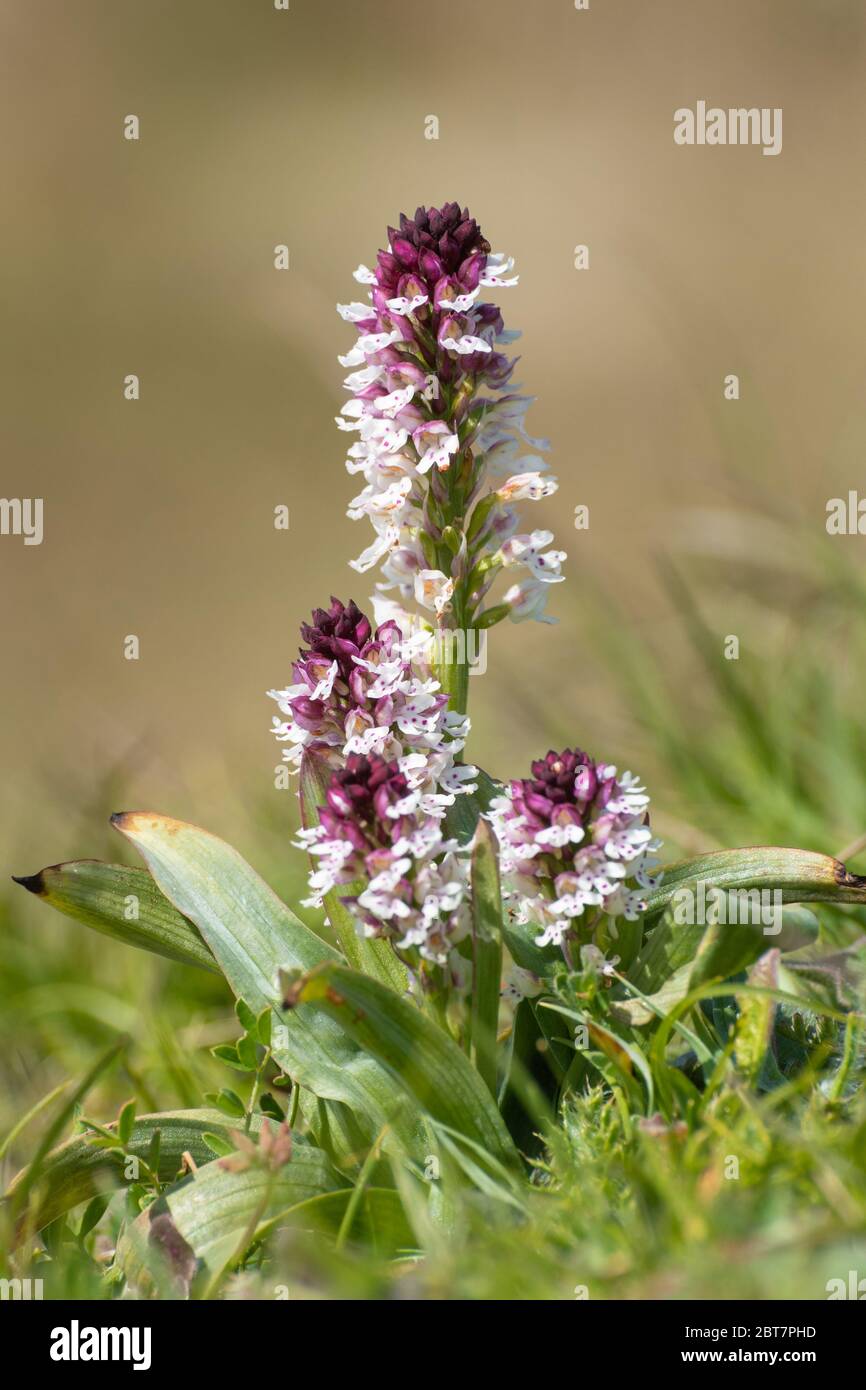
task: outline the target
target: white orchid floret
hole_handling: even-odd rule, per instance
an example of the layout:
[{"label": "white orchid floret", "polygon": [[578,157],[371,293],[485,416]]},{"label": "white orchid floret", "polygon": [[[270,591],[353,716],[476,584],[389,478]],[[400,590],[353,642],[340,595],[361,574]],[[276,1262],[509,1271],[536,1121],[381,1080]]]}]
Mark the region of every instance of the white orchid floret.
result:
[{"label": "white orchid floret", "polygon": [[396,296],[386,301],[387,307],[400,316],[406,316],[415,312],[429,302],[429,297],[425,292],[414,296],[410,299],[404,296]]},{"label": "white orchid floret", "polygon": [[455,313],[466,313],[470,311],[480,295],[480,286],[471,291],[450,296],[446,290],[439,299],[437,307],[444,312]]},{"label": "white orchid floret", "polygon": [[360,264],[353,273],[353,278],[360,283],[373,285],[376,284],[376,276],[374,272],[363,264]]},{"label": "white orchid floret", "polygon": [[558,824],[554,824],[539,832],[536,837],[536,843],[539,845],[558,849],[570,844],[578,844],[584,837],[585,832],[580,825],[566,821]]},{"label": "white orchid floret", "polygon": [[508,277],[515,264],[514,257],[508,257],[502,253],[490,253],[487,258],[485,268],[480,280],[480,286],[487,287],[505,288],[515,286],[519,281],[519,276]]},{"label": "white orchid floret", "polygon": [[555,550],[543,551],[553,541],[553,533],[546,530],[536,530],[530,534],[514,535],[502,545],[496,557],[506,568],[521,564],[529,569],[534,579],[542,583],[560,583],[565,578],[560,573],[560,567],[566,556],[566,552]]},{"label": "white orchid floret", "polygon": [[365,515],[372,517],[377,516],[384,517],[401,511],[405,506],[412,489],[412,479],[405,477],[400,477],[380,492],[369,484],[350,504],[346,514],[351,518],[358,519]]},{"label": "white orchid floret", "polygon": [[375,458],[385,454],[397,453],[403,449],[409,439],[409,431],[395,422],[383,417],[368,415],[362,419],[360,427],[361,441],[367,446],[368,456]]},{"label": "white orchid floret", "polygon": [[534,402],[534,397],[511,394],[490,402],[479,435],[479,447],[487,449],[502,441],[503,437],[513,430],[517,430],[522,439],[533,448],[546,452],[550,450],[550,441],[542,437],[535,438],[527,434],[525,427],[525,418],[529,408]]},{"label": "white orchid floret", "polygon": [[382,530],[371,544],[356,559],[350,562],[351,567],[361,574],[370,569],[398,544],[400,537],[399,528],[393,525],[389,525]]},{"label": "white orchid floret", "polygon": [[353,302],[348,304],[337,304],[337,311],[342,319],[348,322],[358,322],[371,319],[375,316],[375,310],[370,303]]},{"label": "white orchid floret", "polygon": [[439,471],[447,471],[452,457],[459,447],[459,437],[446,422],[434,420],[423,424],[413,431],[412,438],[419,455],[417,471],[422,474],[427,473],[434,464]]},{"label": "white orchid floret", "polygon": [[343,381],[344,388],[352,392],[362,391],[373,385],[375,385],[385,377],[385,368],[374,364],[370,364],[359,370],[351,373]]},{"label": "white orchid floret", "polygon": [[548,586],[530,578],[526,578],[509,588],[503,596],[503,603],[509,607],[509,620],[517,623],[528,620],[534,620],[549,624],[557,623],[557,619],[545,612],[549,594]]},{"label": "white orchid floret", "polygon": [[435,611],[437,616],[441,616],[449,605],[454,591],[454,580],[441,571],[432,569],[424,569],[415,577],[414,592],[416,601],[424,608]]},{"label": "white orchid floret", "polygon": [[357,754],[369,757],[374,753],[386,758],[393,742],[393,737],[388,726],[382,726],[371,724],[365,728],[359,728],[348,737],[343,747],[343,755]]},{"label": "white orchid floret", "polygon": [[552,495],[558,490],[558,481],[552,476],[543,477],[539,471],[529,471],[511,476],[497,491],[497,497],[504,502],[515,502],[523,500],[540,500]]},{"label": "white orchid floret", "polygon": [[[356,342],[354,351],[362,354],[362,359],[382,351],[401,339],[401,334],[396,329],[388,332],[373,333],[360,335]],[[360,364],[355,362],[349,363],[339,359],[344,366]]]},{"label": "white orchid floret", "polygon": [[366,355],[356,344],[345,354],[338,354],[337,360],[342,367],[347,368],[358,367],[365,363],[366,359]]},{"label": "white orchid floret", "polygon": [[443,772],[439,784],[448,791],[457,792],[473,792],[477,790],[477,768],[471,765],[462,763],[452,765],[447,771]]},{"label": "white orchid floret", "polygon": [[443,339],[443,345],[448,351],[463,355],[479,352],[484,353],[492,352],[492,346],[485,338],[472,334],[464,334],[454,337],[447,337]]},{"label": "white orchid floret", "polygon": [[537,975],[511,962],[505,970],[501,984],[500,995],[504,1004],[512,1010],[525,998],[535,998],[544,991],[544,983]]},{"label": "white orchid floret", "polygon": [[414,385],[410,384],[404,387],[396,389],[388,394],[375,399],[374,403],[375,409],[381,416],[393,419],[402,412],[413,398],[416,390]]}]

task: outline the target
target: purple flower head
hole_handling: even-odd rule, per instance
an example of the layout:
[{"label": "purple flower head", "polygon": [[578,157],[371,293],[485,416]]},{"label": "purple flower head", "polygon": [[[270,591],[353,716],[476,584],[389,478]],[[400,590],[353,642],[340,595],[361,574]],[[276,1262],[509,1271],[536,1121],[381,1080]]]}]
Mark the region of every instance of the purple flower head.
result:
[{"label": "purple flower head", "polygon": [[293,685],[269,693],[278,704],[283,718],[274,717],[273,733],[286,747],[283,760],[297,766],[306,750],[320,754],[333,769],[344,769],[352,756],[398,762],[409,790],[423,790],[429,814],[442,816],[457,794],[474,790],[474,768],[455,761],[464,744],[469,725],[465,717],[448,711],[448,699],[417,658],[397,623],[389,619],[372,631],[370,622],[353,601],[346,604],[333,597],[329,609],[318,608],[300,631],[305,643],[292,667]]},{"label": "purple flower head", "polygon": [[375,755],[369,758],[352,753],[347,760],[345,768],[333,772],[326,796],[326,802],[319,812],[320,822],[332,838],[350,840],[358,854],[367,854],[378,848],[388,848],[403,835],[414,828],[414,820],[407,814],[400,814],[399,806],[411,798],[411,789],[397,762],[389,761]]},{"label": "purple flower head", "polygon": [[[516,500],[540,500],[557,487],[540,456],[521,454],[524,444],[541,451],[548,444],[525,433],[524,417],[532,398],[506,393],[516,363],[504,350],[517,334],[506,330],[499,306],[483,299],[484,291],[517,285],[511,258],[495,253],[468,209],[453,201],[440,208],[420,208],[388,229],[388,249],[379,252],[374,270],[360,264],[354,278],[368,288],[366,299],[338,306],[339,313],[358,333],[354,347],[338,361],[350,371],[343,383],[351,396],[336,419],[339,429],[357,436],[348,448],[347,471],[363,475],[365,486],[350,502],[348,515],[371,522],[375,538],[351,564],[361,574],[381,564],[382,578],[373,601],[377,619],[393,615],[405,632],[407,621],[423,622],[428,629],[468,624],[481,615],[481,605],[498,574],[508,567],[525,566],[531,571],[525,581],[513,583],[485,622],[542,617],[550,585],[560,582],[561,551],[541,552],[543,531],[534,531],[506,550],[499,548],[496,515],[513,492]],[[424,620],[410,614],[413,603],[425,611]],[[485,480],[496,473],[499,478],[485,494]]]},{"label": "purple flower head", "polygon": [[301,637],[310,650],[300,652],[301,661],[319,655],[338,661],[341,673],[347,681],[352,672],[352,658],[360,654],[371,634],[371,623],[352,600],[347,606],[332,596],[330,608],[326,610],[320,608],[313,611],[311,623],[301,624]]},{"label": "purple flower head", "polygon": [[455,945],[468,930],[468,857],[456,855],[457,843],[445,840],[431,798],[412,786],[398,762],[377,756],[349,755],[345,767],[332,773],[319,814],[319,825],[300,832],[298,842],[316,859],[318,866],[310,875],[311,903],[319,902],[322,895],[359,880],[362,886],[359,892],[341,897],[363,935],[388,937],[409,961],[423,960],[445,966]]},{"label": "purple flower head", "polygon": [[[575,748],[549,754],[531,764],[531,777],[510,782],[508,794],[493,803],[490,817],[501,843],[503,872],[511,881],[511,896],[518,899],[523,919],[535,921],[543,929],[538,944],[560,943],[579,918],[593,921],[601,914],[633,920],[646,908],[643,892],[656,881],[652,874],[655,863],[649,856],[660,846],[648,826],[649,797],[636,778]],[[588,908],[599,912],[584,916]]]},{"label": "purple flower head", "polygon": [[400,283],[412,279],[424,284],[432,296],[437,284],[446,276],[456,276],[462,290],[475,288],[491,248],[466,208],[461,211],[459,204],[452,201],[440,209],[419,207],[412,219],[401,213],[398,228],[388,227],[389,252],[379,252],[376,277],[379,286],[391,295],[402,294],[410,285]]}]

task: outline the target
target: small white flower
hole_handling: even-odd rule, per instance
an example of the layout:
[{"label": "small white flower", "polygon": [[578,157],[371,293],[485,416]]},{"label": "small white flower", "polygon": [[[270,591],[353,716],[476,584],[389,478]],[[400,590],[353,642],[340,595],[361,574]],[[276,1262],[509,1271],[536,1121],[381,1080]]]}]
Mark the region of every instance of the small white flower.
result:
[{"label": "small white flower", "polygon": [[519,282],[519,276],[506,278],[514,265],[514,257],[507,257],[501,253],[492,253],[487,258],[485,269],[480,280],[480,286],[501,288],[514,286]]},{"label": "small white flower", "polygon": [[405,409],[415,394],[415,386],[410,384],[404,388],[396,390],[387,395],[378,398],[375,402],[376,409],[381,415],[392,419]]},{"label": "small white flower", "polygon": [[470,334],[465,334],[458,337],[444,339],[443,346],[449,351],[455,352],[461,355],[466,355],[477,352],[487,353],[492,351],[491,345],[483,338]]},{"label": "small white flower", "polygon": [[411,300],[401,295],[386,301],[387,307],[394,312],[401,316],[405,316],[414,312],[419,308],[428,303],[428,295],[423,293],[415,296]]},{"label": "small white flower", "polygon": [[399,530],[394,526],[382,532],[356,559],[349,562],[351,567],[359,573],[364,573],[378,563],[389,550],[399,542]]},{"label": "small white flower", "polygon": [[420,474],[424,474],[434,465],[441,471],[446,471],[450,465],[450,459],[459,447],[459,438],[456,432],[452,432],[447,424],[441,421],[433,421],[424,424],[413,431],[412,437],[420,456],[417,469]]},{"label": "small white flower", "polygon": [[516,622],[534,620],[549,624],[556,623],[556,619],[545,613],[548,596],[548,587],[529,578],[509,588],[503,596],[503,602],[509,606],[509,620]]},{"label": "small white flower", "polygon": [[[363,357],[374,354],[400,340],[401,334],[396,330],[388,332],[373,333],[359,336],[356,345],[356,350],[360,352]],[[345,363],[342,365],[355,365]]]},{"label": "small white flower", "polygon": [[352,373],[344,379],[343,386],[352,392],[360,391],[382,379],[385,375],[383,367],[371,364],[360,370]]},{"label": "small white flower", "polygon": [[558,489],[558,482],[553,476],[543,477],[538,471],[531,471],[511,476],[497,491],[498,497],[505,502],[528,500],[540,500],[554,494]]},{"label": "small white flower", "polygon": [[343,305],[339,304],[336,306],[339,314],[346,322],[356,322],[366,320],[374,317],[375,311],[371,304],[365,304],[357,302]]},{"label": "small white flower", "polygon": [[424,569],[415,578],[414,591],[416,601],[426,609],[434,610],[440,617],[448,606],[454,590],[454,580],[445,575],[442,571],[431,569]]}]

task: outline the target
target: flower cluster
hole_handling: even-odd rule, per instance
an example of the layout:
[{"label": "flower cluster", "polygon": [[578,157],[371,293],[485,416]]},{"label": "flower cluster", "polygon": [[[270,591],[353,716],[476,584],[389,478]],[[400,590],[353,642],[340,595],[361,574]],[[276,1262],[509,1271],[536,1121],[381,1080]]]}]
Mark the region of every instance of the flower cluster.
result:
[{"label": "flower cluster", "polygon": [[[647,905],[642,894],[657,881],[652,872],[656,866],[652,856],[662,843],[654,838],[648,824],[649,797],[632,773],[617,774],[615,766],[596,762],[582,750],[551,751],[531,766],[532,777],[511,782],[507,795],[493,801],[489,815],[501,846],[501,866],[519,919],[539,925],[538,945],[560,944],[590,908],[601,914],[635,920]],[[589,913],[587,931],[595,925],[596,914]]]},{"label": "flower cluster", "polygon": [[268,693],[276,700],[284,718],[273,717],[274,732],[278,740],[289,744],[283,760],[297,765],[305,750],[316,753],[339,769],[352,755],[373,756],[395,761],[413,792],[423,793],[425,814],[441,816],[459,793],[474,790],[475,769],[455,761],[463,747],[469,726],[467,718],[448,709],[448,698],[413,657],[412,647],[392,620],[373,631],[369,620],[352,601],[347,606],[334,597],[329,608],[314,611],[311,624],[302,624],[301,633],[305,645],[293,667],[294,685]]},{"label": "flower cluster", "polygon": [[[312,856],[311,904],[337,894],[351,912],[360,933],[390,941],[426,989],[468,984],[466,937],[470,930],[470,845],[449,838],[448,808],[460,793],[476,792],[477,769],[459,762],[469,728],[461,644],[430,639],[472,634],[506,618],[544,620],[549,586],[562,581],[563,552],[553,549],[551,531],[520,529],[516,504],[548,497],[557,488],[540,453],[548,444],[525,433],[528,399],[513,388],[514,362],[502,350],[519,335],[506,331],[498,307],[482,299],[482,291],[516,284],[511,260],[494,253],[467,209],[450,203],[401,216],[373,270],[359,265],[354,278],[369,287],[366,300],[337,307],[359,336],[342,363],[350,396],[336,423],[354,436],[346,468],[364,479],[348,515],[370,520],[375,538],[352,565],[360,573],[382,566],[373,602],[376,628],[354,603],[331,602],[302,627],[303,642],[290,687],[269,692],[280,707],[273,723],[287,762],[297,765],[305,756],[330,768],[316,822],[299,832],[297,844]],[[648,796],[635,779],[574,749],[535,762],[529,779],[514,781],[487,813],[500,841],[502,874],[511,913],[538,926],[539,945],[575,943],[605,960],[592,938],[603,917],[635,919],[644,908],[658,846],[647,824]],[[512,968],[505,997],[516,1000],[542,987],[528,971]],[[500,601],[486,599],[500,573],[513,580]]]},{"label": "flower cluster", "polygon": [[419,788],[413,788],[398,761],[352,753],[343,768],[332,773],[324,805],[319,809],[319,825],[300,832],[298,844],[316,859],[319,866],[309,878],[317,900],[330,890],[359,881],[364,885],[361,892],[341,899],[353,913],[360,932],[371,937],[387,937],[403,955],[411,960],[415,951],[425,961],[459,968],[452,949],[469,931],[468,888],[469,862],[442,833],[441,820]]},{"label": "flower cluster", "polygon": [[[406,602],[414,602],[442,625],[490,624],[503,618],[542,618],[550,585],[561,581],[563,552],[549,549],[553,534],[542,529],[519,535],[516,502],[547,497],[558,487],[539,454],[522,455],[525,444],[542,451],[548,442],[527,436],[524,418],[531,399],[508,389],[515,364],[501,349],[520,335],[506,331],[497,305],[481,300],[482,290],[516,285],[512,260],[493,254],[476,221],[455,202],[438,209],[420,207],[412,219],[401,214],[398,228],[388,228],[389,250],[379,252],[375,271],[359,265],[354,278],[369,287],[368,301],[337,306],[342,317],[357,328],[357,342],[339,362],[351,371],[343,383],[352,396],[336,419],[339,428],[359,435],[348,451],[348,472],[363,475],[365,487],[350,503],[349,516],[371,521],[376,537],[352,565],[360,573],[382,564],[382,580],[373,599],[377,620],[393,617],[407,630]],[[518,572],[502,602],[482,612],[480,607],[498,572]]]}]

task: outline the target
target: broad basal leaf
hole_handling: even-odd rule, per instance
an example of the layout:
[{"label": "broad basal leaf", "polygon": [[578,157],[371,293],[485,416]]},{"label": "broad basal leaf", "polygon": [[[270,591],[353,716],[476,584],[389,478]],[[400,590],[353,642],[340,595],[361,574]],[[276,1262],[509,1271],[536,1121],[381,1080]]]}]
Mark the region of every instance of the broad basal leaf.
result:
[{"label": "broad basal leaf", "polygon": [[147,871],[93,860],[80,860],[49,866],[30,876],[14,878],[16,882],[59,911],[112,938],[180,962],[218,972],[219,968],[195,926],[171,905]]},{"label": "broad basal leaf", "polygon": [[[127,813],[112,817],[112,823],[139,849],[162,892],[198,927],[237,997],[243,999],[256,1015],[279,1000],[278,975],[281,968],[309,971],[336,954],[292,913],[289,909],[232,847],[199,827],[151,813]],[[274,1024],[271,1047],[278,1064],[298,1083],[322,1098],[348,1104],[371,1139],[384,1125],[403,1147],[413,1148],[418,1138],[417,1124],[403,1092],[385,1068],[358,1047],[336,1023],[307,1008],[301,1008]]]},{"label": "broad basal leaf", "polygon": [[[697,892],[699,883],[723,890],[746,891],[751,889],[780,890],[782,903],[821,902],[866,904],[866,878],[850,873],[842,862],[828,856],[805,850],[760,846],[713,852],[665,867],[661,883],[648,893],[647,921],[659,914],[672,904],[676,896],[685,892]],[[682,895],[677,901],[686,903]]]},{"label": "broad basal leaf", "polygon": [[370,978],[339,964],[327,963],[291,985],[289,1019],[297,1006],[312,1006],[334,1021],[357,1045],[376,1058],[400,1086],[429,1116],[479,1144],[500,1163],[514,1165],[517,1154],[489,1091],[456,1043],[439,1027],[428,1019],[408,998],[398,996]]},{"label": "broad basal leaf", "polygon": [[151,1239],[155,1228],[158,1233],[166,1215],[190,1252],[214,1273],[234,1259],[240,1259],[250,1245],[292,1209],[320,1195],[335,1192],[346,1185],[324,1154],[312,1145],[296,1144],[290,1161],[275,1173],[257,1164],[239,1172],[223,1166],[222,1160],[212,1161],[169,1191],[134,1221],[132,1230],[124,1234],[118,1246],[117,1260],[132,1284],[139,1284],[146,1266],[159,1256],[159,1246],[166,1244],[161,1235],[158,1241]]},{"label": "broad basal leaf", "polygon": [[[95,1146],[86,1135],[75,1136],[49,1153],[42,1166],[36,1189],[36,1198],[30,1219],[34,1230],[39,1230],[78,1205],[114,1188],[127,1186],[132,1179],[124,1173],[124,1155],[145,1160],[156,1130],[160,1131],[159,1174],[161,1181],[171,1181],[180,1170],[183,1154],[188,1151],[197,1163],[206,1164],[214,1157],[203,1136],[210,1132],[229,1137],[232,1131],[240,1127],[217,1110],[201,1109],[139,1116],[136,1120],[129,1139],[122,1153]],[[15,1177],[3,1200],[11,1201],[29,1170],[25,1169]],[[251,1126],[255,1132],[263,1121],[255,1116]],[[114,1133],[116,1123],[104,1127]]]}]

